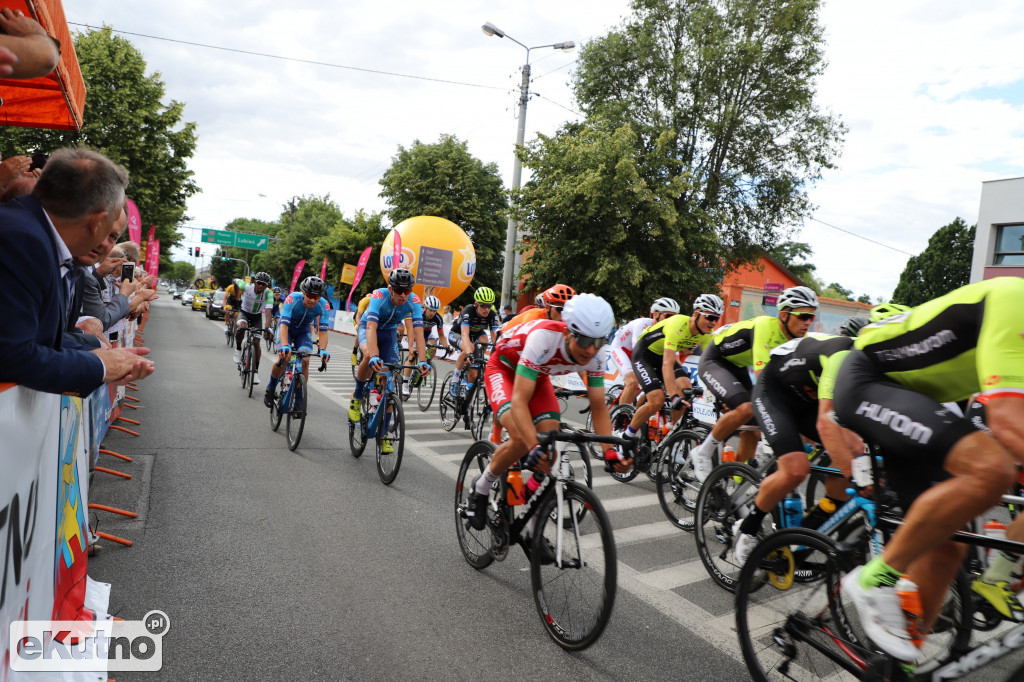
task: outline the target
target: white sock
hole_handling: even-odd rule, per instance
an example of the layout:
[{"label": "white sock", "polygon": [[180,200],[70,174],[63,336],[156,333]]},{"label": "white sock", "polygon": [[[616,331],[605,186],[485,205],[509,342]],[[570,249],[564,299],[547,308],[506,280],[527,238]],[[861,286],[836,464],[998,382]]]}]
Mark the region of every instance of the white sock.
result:
[{"label": "white sock", "polygon": [[492,471],[490,465],[488,466],[476,482],[475,490],[478,495],[488,495],[493,483],[499,478]]},{"label": "white sock", "polygon": [[1009,582],[1011,577],[1011,573],[1018,567],[1019,557],[1013,556],[1009,556],[1005,553],[1001,551],[995,553],[988,567],[982,576],[982,580],[989,583],[993,583],[1002,581]]},{"label": "white sock", "polygon": [[710,433],[699,447],[703,450],[716,448],[721,442],[713,437]]}]

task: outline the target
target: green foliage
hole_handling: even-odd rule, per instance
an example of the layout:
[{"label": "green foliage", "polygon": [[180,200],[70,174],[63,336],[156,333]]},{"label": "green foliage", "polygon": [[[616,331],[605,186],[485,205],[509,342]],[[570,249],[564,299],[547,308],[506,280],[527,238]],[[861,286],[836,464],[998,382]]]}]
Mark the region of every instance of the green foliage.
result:
[{"label": "green foliage", "polygon": [[[436,144],[424,144],[416,140],[408,150],[400,145],[391,165],[380,180],[382,190],[380,194],[389,204],[387,215],[395,226],[407,218],[423,215],[443,217],[453,222],[465,231],[472,241],[477,259],[477,267],[472,287],[486,286],[500,290],[507,215],[507,200],[496,163],[485,164],[470,154],[466,143],[450,135],[442,135]],[[471,293],[462,295],[468,302]]]},{"label": "green foliage", "polygon": [[376,213],[367,214],[363,211],[358,211],[352,220],[343,219],[341,225],[314,241],[313,260],[319,266],[326,255],[328,262],[327,283],[336,287],[343,301],[348,296],[350,285],[340,285],[340,279],[343,266],[347,264],[356,265],[360,256],[367,246],[374,249],[363,276],[352,295],[352,300],[356,301],[370,291],[385,284],[379,268],[380,247],[390,230],[382,225],[384,215]]},{"label": "green foliage", "polygon": [[818,295],[828,298],[851,301],[853,300],[852,296],[853,292],[837,283],[833,282],[826,286]]},{"label": "green foliage", "polygon": [[172,281],[179,282],[177,281],[191,282],[195,276],[195,267],[190,263],[182,261],[175,261],[170,264],[165,276]]},{"label": "green foliage", "polygon": [[958,216],[952,223],[942,227],[930,238],[926,249],[916,256],[910,258],[892,295],[892,300],[903,305],[916,306],[947,293],[969,282],[976,226],[968,224]]},{"label": "green foliage", "polygon": [[124,38],[114,36],[109,27],[75,35],[75,47],[87,90],[82,131],[6,128],[0,144],[0,152],[4,157],[17,153],[51,152],[60,147],[83,145],[99,150],[128,169],[132,180],[127,194],[138,206],[142,220],[143,238],[148,234],[149,226],[155,224],[157,237],[161,243],[161,261],[168,267],[170,249],[183,238],[174,228],[185,219],[186,199],[199,191],[187,166],[197,144],[195,123],[183,122],[184,104],[173,100],[164,105],[165,86],[159,73],[146,74],[146,63],[140,51]]},{"label": "green foliage", "polygon": [[872,300],[868,294],[861,294],[856,300],[861,303],[867,304],[871,304]]}]

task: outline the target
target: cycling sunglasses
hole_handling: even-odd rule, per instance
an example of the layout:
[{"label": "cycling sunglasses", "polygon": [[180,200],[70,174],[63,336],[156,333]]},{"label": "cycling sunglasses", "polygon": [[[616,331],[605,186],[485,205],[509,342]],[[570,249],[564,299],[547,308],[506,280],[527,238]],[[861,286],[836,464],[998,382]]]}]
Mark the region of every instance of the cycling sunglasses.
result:
[{"label": "cycling sunglasses", "polygon": [[712,323],[717,323],[721,317],[718,315],[712,315],[704,313],[700,314],[707,320]]},{"label": "cycling sunglasses", "polygon": [[592,346],[599,350],[601,348],[606,344],[607,340],[605,337],[590,337],[575,333],[571,334],[581,348],[588,348]]},{"label": "cycling sunglasses", "polygon": [[404,288],[392,287],[393,293],[397,295],[406,295],[411,293],[412,289],[410,288]]},{"label": "cycling sunglasses", "polygon": [[799,313],[795,313],[789,312],[790,315],[797,318],[802,321],[813,321],[816,317],[816,313],[805,312]]},{"label": "cycling sunglasses", "polygon": [[549,306],[553,309],[552,310],[556,311],[560,314],[562,313],[563,307],[564,306]]},{"label": "cycling sunglasses", "polygon": [[492,308],[492,304],[478,303],[475,304],[480,308],[488,310]]}]

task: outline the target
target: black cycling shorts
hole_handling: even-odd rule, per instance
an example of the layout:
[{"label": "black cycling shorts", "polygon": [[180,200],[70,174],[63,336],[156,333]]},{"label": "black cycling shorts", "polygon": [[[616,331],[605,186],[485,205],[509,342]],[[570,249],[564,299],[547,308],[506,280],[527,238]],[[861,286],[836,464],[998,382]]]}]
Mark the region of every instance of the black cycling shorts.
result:
[{"label": "black cycling shorts", "polygon": [[263,316],[260,312],[255,313],[251,313],[244,311],[239,311],[241,318],[237,321],[245,321],[250,328],[263,328]]},{"label": "black cycling shorts", "polygon": [[[631,358],[634,374],[642,391],[645,395],[655,391],[664,390],[664,379],[662,375],[662,369],[663,357],[646,351],[634,352]],[[676,361],[674,374],[678,378],[689,378],[688,374],[681,364]]]},{"label": "black cycling shorts", "polygon": [[752,391],[752,403],[754,414],[765,438],[777,456],[804,450],[801,435],[816,442],[821,442],[816,427],[818,407],[817,401],[802,400],[780,382],[769,365],[762,373]]},{"label": "black cycling shorts", "polygon": [[723,357],[715,344],[710,344],[701,357],[698,366],[698,377],[706,390],[715,396],[724,404],[733,409],[751,401],[751,390],[753,385],[747,368],[738,366]]},{"label": "black cycling shorts", "polygon": [[844,361],[837,378],[834,405],[838,421],[881,449],[889,482],[897,494],[904,509],[908,509],[911,503],[927,489],[952,476],[942,468],[946,455],[963,437],[977,431],[971,421],[954,413],[930,397],[898,384],[876,368],[863,351],[855,350]]}]

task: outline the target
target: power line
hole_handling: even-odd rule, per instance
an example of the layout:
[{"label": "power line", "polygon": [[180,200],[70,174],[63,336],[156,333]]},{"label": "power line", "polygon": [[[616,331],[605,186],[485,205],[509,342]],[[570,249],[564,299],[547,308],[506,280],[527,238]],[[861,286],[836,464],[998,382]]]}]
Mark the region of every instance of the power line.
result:
[{"label": "power line", "polygon": [[530,94],[545,100],[575,115],[581,117],[585,118],[584,114],[581,113],[563,105],[557,102],[538,93],[534,92]]},{"label": "power line", "polygon": [[[113,32],[121,34],[223,51],[280,60],[382,75],[486,89],[499,90],[506,90],[501,87],[444,79],[393,72],[318,61],[271,54],[194,42],[126,31],[110,28]],[[104,28],[75,22],[68,22],[68,24],[98,30]]]},{"label": "power line", "polygon": [[577,60],[572,60],[574,61],[569,62],[536,77],[532,80],[536,80],[566,68],[573,65],[577,63]]},{"label": "power line", "polygon": [[825,222],[812,216],[810,219],[834,229],[875,244],[912,257],[916,255],[897,248],[892,246],[869,238],[864,236]]}]

